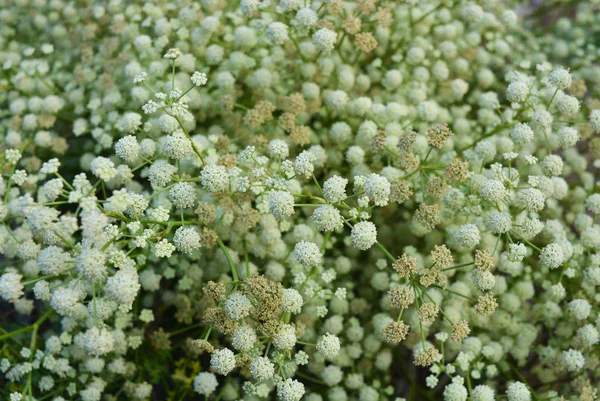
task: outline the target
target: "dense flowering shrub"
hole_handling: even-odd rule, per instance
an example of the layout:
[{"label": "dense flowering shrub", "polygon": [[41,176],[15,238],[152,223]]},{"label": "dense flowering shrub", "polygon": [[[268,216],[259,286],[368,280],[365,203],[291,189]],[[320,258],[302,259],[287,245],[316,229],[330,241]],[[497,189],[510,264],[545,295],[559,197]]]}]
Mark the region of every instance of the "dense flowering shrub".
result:
[{"label": "dense flowering shrub", "polygon": [[224,0],[131,2],[123,1],[3,0],[0,12],[0,138],[0,251],[0,363],[2,400],[225,400],[333,401],[422,400],[467,401],[596,400],[599,380],[600,193],[598,183],[600,160],[600,10],[597,2],[549,2],[536,10],[506,1],[419,0],[391,1]]}]

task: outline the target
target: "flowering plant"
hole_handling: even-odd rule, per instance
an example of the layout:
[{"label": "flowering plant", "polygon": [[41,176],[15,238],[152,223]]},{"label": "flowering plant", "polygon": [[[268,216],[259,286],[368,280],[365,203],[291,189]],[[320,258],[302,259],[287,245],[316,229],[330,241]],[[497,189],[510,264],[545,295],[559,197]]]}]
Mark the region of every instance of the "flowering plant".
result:
[{"label": "flowering plant", "polygon": [[[600,239],[600,121],[599,6],[597,1],[555,2],[532,10],[509,1],[417,0],[334,0],[122,2],[20,0],[3,2],[1,32],[0,259],[0,392],[8,400],[226,400],[332,401],[423,400],[465,401],[596,400],[600,373],[599,333]],[[554,9],[569,16],[556,19]]]}]

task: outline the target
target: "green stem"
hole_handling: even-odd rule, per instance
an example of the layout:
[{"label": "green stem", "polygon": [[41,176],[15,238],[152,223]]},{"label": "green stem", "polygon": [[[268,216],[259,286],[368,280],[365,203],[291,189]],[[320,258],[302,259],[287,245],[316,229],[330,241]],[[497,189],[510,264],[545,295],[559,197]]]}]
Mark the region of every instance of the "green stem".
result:
[{"label": "green stem", "polygon": [[378,241],[377,240],[376,244],[385,255],[393,262],[395,262],[397,258],[396,258]]},{"label": "green stem", "polygon": [[217,243],[224,253],[230,267],[232,276],[235,282],[239,281],[239,280],[236,267],[226,247],[220,238],[217,238]]}]

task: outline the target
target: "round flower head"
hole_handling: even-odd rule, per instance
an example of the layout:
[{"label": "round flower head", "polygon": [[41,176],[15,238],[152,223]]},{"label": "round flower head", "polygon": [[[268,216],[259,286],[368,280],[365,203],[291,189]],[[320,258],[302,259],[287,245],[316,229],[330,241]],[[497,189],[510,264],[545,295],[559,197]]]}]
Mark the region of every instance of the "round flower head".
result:
[{"label": "round flower head", "polygon": [[596,215],[600,215],[600,194],[592,194],[586,199],[585,204],[586,208]]},{"label": "round flower head", "polygon": [[250,372],[253,378],[257,381],[264,381],[268,380],[272,378],[274,374],[274,364],[266,357],[258,357],[254,358],[250,364]]},{"label": "round flower head", "polygon": [[472,224],[465,224],[459,228],[457,235],[459,243],[463,246],[467,248],[473,248],[478,245],[481,239],[479,230],[476,225]]},{"label": "round flower head", "polygon": [[571,316],[578,320],[586,320],[589,316],[591,312],[591,305],[587,300],[583,299],[575,299],[568,303],[568,311]]},{"label": "round flower head", "polygon": [[375,224],[369,221],[363,221],[356,224],[352,229],[350,237],[351,242],[353,246],[360,250],[366,250],[372,247],[377,241],[377,230]]},{"label": "round flower head", "polygon": [[536,188],[528,188],[519,192],[518,196],[520,201],[527,210],[534,212],[538,212],[542,210],[545,206],[545,202],[546,200],[543,192]]},{"label": "round flower head", "polygon": [[281,329],[273,338],[273,343],[276,348],[280,350],[288,350],[292,349],[295,345],[297,340],[296,334],[293,326],[285,324]]},{"label": "round flower head", "polygon": [[545,175],[552,177],[553,176],[557,176],[561,175],[563,168],[563,161],[560,156],[554,155],[549,155],[544,158],[540,164],[541,168]]},{"label": "round flower head", "polygon": [[177,172],[177,168],[169,163],[165,160],[158,160],[148,169],[148,177],[152,185],[158,187],[163,187],[167,185],[172,181],[173,177]]},{"label": "round flower head", "polygon": [[246,295],[236,292],[229,296],[225,302],[223,307],[226,313],[230,319],[235,320],[240,320],[248,316],[252,308],[252,304]]},{"label": "round flower head", "polygon": [[326,180],[323,186],[324,197],[329,201],[335,203],[341,202],[345,200],[347,196],[346,193],[345,188],[349,180],[336,175]]},{"label": "round flower head", "polygon": [[0,295],[5,301],[13,303],[17,301],[23,294],[24,285],[21,282],[22,276],[19,274],[10,272],[3,274],[0,278]]},{"label": "round flower head", "polygon": [[577,337],[580,342],[586,347],[590,347],[596,345],[600,340],[600,334],[597,328],[590,324],[588,324],[577,330]]},{"label": "round flower head", "polygon": [[580,103],[578,99],[573,96],[566,95],[562,94],[564,95],[559,96],[556,105],[561,114],[565,116],[572,116],[579,112],[580,108]]},{"label": "round flower head", "polygon": [[277,397],[279,401],[299,401],[303,396],[305,392],[304,385],[300,382],[293,379],[289,378],[284,381],[280,381],[277,385]]},{"label": "round flower head", "polygon": [[517,81],[510,83],[507,89],[506,94],[507,99],[511,102],[524,102],[527,98],[529,94],[529,87],[527,83],[520,81]]},{"label": "round flower head", "polygon": [[96,326],[86,331],[83,337],[83,346],[86,351],[91,355],[96,356],[100,356],[105,355],[109,353],[114,350],[115,344],[115,340],[112,334],[107,330],[105,328],[99,329]]},{"label": "round flower head", "polygon": [[332,51],[335,45],[337,38],[337,34],[334,32],[326,28],[322,28],[315,33],[314,33],[312,37],[312,41],[318,51],[325,53],[328,53]]},{"label": "round flower head", "polygon": [[479,385],[472,389],[474,390],[473,391],[471,395],[473,401],[494,401],[495,399],[495,394],[493,389],[486,385]]},{"label": "round flower head", "polygon": [[201,247],[201,239],[200,235],[197,230],[193,227],[188,226],[184,226],[177,229],[173,238],[173,242],[176,248],[181,252],[186,254],[190,254]]},{"label": "round flower head", "polygon": [[600,109],[596,110],[592,110],[589,117],[590,123],[592,128],[594,132],[599,133],[600,133]]},{"label": "round flower head", "polygon": [[211,368],[217,373],[225,376],[229,374],[236,366],[236,362],[234,354],[231,350],[226,348],[214,351],[211,357],[210,364]]},{"label": "round flower head", "polygon": [[505,187],[503,183],[497,180],[487,180],[482,184],[480,192],[481,196],[486,200],[492,202],[501,202],[505,200],[508,196],[508,192]]},{"label": "round flower head", "polygon": [[235,349],[243,352],[247,352],[251,350],[254,346],[257,340],[257,335],[253,328],[246,326],[240,326],[232,335],[232,344]]},{"label": "round flower head", "polygon": [[444,401],[466,401],[468,396],[467,390],[463,384],[457,381],[454,381],[446,386],[443,393]]},{"label": "round flower head", "polygon": [[277,220],[283,220],[289,217],[295,213],[294,208],[294,196],[290,192],[286,191],[272,191],[269,195],[269,203],[268,201],[269,210]]},{"label": "round flower head", "polygon": [[482,291],[488,291],[494,288],[496,283],[495,276],[489,271],[483,271],[479,269],[474,269],[472,273],[472,277],[473,285],[477,288]]},{"label": "round flower head", "polygon": [[567,371],[572,372],[576,372],[582,369],[585,365],[585,359],[582,353],[579,351],[571,348],[571,349],[562,352],[562,358]]},{"label": "round flower head", "polygon": [[303,175],[308,178],[310,177],[314,170],[314,163],[316,159],[312,152],[304,151],[298,155],[294,163],[294,169],[295,173],[299,175]]},{"label": "round flower head", "polygon": [[283,308],[284,312],[294,313],[295,314],[300,313],[304,302],[302,296],[296,289],[290,288],[283,290]]},{"label": "round flower head", "polygon": [[513,382],[508,385],[507,392],[507,396],[509,401],[531,401],[531,393],[529,389],[528,389],[526,385],[520,382]]},{"label": "round flower head", "polygon": [[93,174],[104,181],[109,181],[117,175],[117,171],[114,164],[111,160],[104,157],[99,156],[94,159],[91,164],[91,170]]},{"label": "round flower head", "polygon": [[286,42],[289,38],[288,33],[288,26],[283,23],[279,22],[272,22],[267,28],[266,33],[267,37],[273,44],[277,45],[281,45]]},{"label": "round flower head", "polygon": [[279,139],[275,139],[269,142],[268,148],[268,152],[270,156],[277,158],[284,159],[288,157],[289,153],[289,147],[285,141]]},{"label": "round flower head", "polygon": [[327,359],[333,359],[339,354],[340,348],[340,341],[337,336],[327,333],[320,338],[316,345],[317,351],[321,354]]},{"label": "round flower head", "polygon": [[365,181],[364,187],[366,195],[370,198],[373,203],[378,206],[383,206],[387,205],[389,199],[391,188],[390,182],[384,177],[380,175],[376,174],[370,174]]},{"label": "round flower head", "polygon": [[505,212],[493,212],[488,215],[486,222],[486,226],[495,234],[499,234],[508,232],[512,226],[512,218],[510,214]]},{"label": "round flower head", "polygon": [[137,141],[136,137],[129,135],[120,139],[115,146],[115,153],[122,159],[126,162],[131,164],[138,160],[138,154],[140,151],[140,146]]},{"label": "round flower head", "polygon": [[570,87],[572,83],[572,79],[571,75],[567,69],[562,68],[558,68],[553,70],[548,77],[548,82],[553,86],[558,89],[566,89]]},{"label": "round flower head", "polygon": [[142,124],[142,116],[137,113],[129,112],[125,113],[121,121],[121,131],[131,134],[135,133],[139,129]]},{"label": "round flower head", "polygon": [[202,185],[207,191],[216,193],[223,192],[227,191],[229,184],[229,179],[226,168],[223,165],[209,164],[203,168],[200,176]]},{"label": "round flower head", "polygon": [[527,253],[527,249],[525,245],[521,243],[513,243],[508,245],[509,248],[506,254],[507,255],[507,259],[512,262],[519,262],[523,260]]},{"label": "round flower head", "polygon": [[[192,143],[190,139],[181,132],[176,132],[166,137],[163,143],[162,148],[163,152],[169,157],[177,160],[181,160],[193,151]],[[165,121],[172,121],[170,120],[162,120]]]},{"label": "round flower head", "polygon": [[304,267],[308,269],[309,268],[320,265],[322,262],[322,255],[318,246],[314,243],[302,240],[296,244],[293,252],[294,258]]},{"label": "round flower head", "polygon": [[309,8],[301,8],[297,13],[295,17],[295,21],[300,25],[309,27],[315,25],[318,19],[317,13],[313,10]]},{"label": "round flower head", "polygon": [[343,227],[343,219],[339,211],[336,207],[329,205],[323,205],[316,209],[315,209],[311,217],[315,223],[319,231],[333,231],[342,227]]},{"label": "round flower head", "polygon": [[107,255],[99,249],[86,247],[81,252],[77,258],[77,271],[87,280],[94,282],[98,282],[103,280],[107,274],[107,267],[105,264],[107,259]]},{"label": "round flower head", "polygon": [[208,80],[206,74],[201,72],[195,71],[192,76],[191,78],[191,82],[196,86],[201,86],[206,84]]},{"label": "round flower head", "polygon": [[540,261],[543,267],[554,269],[558,268],[564,261],[564,253],[562,247],[556,243],[552,243],[544,247],[540,253]]},{"label": "round flower head", "polygon": [[181,182],[176,184],[170,189],[169,194],[172,204],[178,208],[183,209],[193,207],[195,203],[196,197],[196,189],[191,183],[185,182]]},{"label": "round flower head", "polygon": [[510,133],[511,138],[516,144],[520,145],[524,145],[532,141],[534,137],[534,133],[530,126],[526,124],[522,123],[517,123],[513,128]]},{"label": "round flower head", "polygon": [[202,395],[207,396],[214,392],[218,386],[218,382],[216,377],[213,373],[207,372],[200,372],[195,377],[193,383],[193,387],[195,392]]}]

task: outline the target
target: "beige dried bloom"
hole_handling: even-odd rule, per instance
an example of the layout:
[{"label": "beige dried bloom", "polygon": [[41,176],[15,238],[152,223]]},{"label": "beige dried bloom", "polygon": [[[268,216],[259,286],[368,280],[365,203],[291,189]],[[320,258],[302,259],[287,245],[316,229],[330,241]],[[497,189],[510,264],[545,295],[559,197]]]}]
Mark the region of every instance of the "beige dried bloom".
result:
[{"label": "beige dried bloom", "polygon": [[233,333],[239,326],[238,323],[230,319],[224,310],[219,308],[213,307],[215,308],[209,308],[204,311],[203,322],[207,324],[213,325],[214,327],[225,335]]},{"label": "beige dried bloom", "polygon": [[236,166],[237,166],[237,158],[235,155],[227,154],[222,156],[218,158],[217,164],[222,165],[228,168],[232,168]]},{"label": "beige dried bloom", "polygon": [[420,204],[417,210],[414,215],[414,220],[422,226],[428,231],[432,231],[441,221],[441,218],[438,204]]},{"label": "beige dried bloom", "polygon": [[150,335],[150,343],[153,348],[158,351],[169,351],[171,348],[171,341],[169,338],[169,334],[165,332],[163,328],[159,327],[157,330],[153,331]]},{"label": "beige dried bloom", "polygon": [[370,14],[374,11],[376,3],[376,0],[358,0],[357,3],[357,10],[362,13],[369,15]]},{"label": "beige dried bloom", "polygon": [[443,197],[447,190],[448,186],[443,178],[436,176],[432,176],[429,181],[427,187],[427,191],[428,195],[435,198],[439,198]]},{"label": "beige dried bloom", "polygon": [[431,366],[434,363],[440,358],[440,354],[436,347],[433,347],[421,352],[416,356],[415,361],[415,365],[423,367]]},{"label": "beige dried bloom", "polygon": [[291,112],[284,112],[279,116],[278,121],[279,126],[283,128],[283,129],[287,131],[291,131],[296,125],[296,118],[297,118],[296,114],[295,114]]},{"label": "beige dried bloom", "polygon": [[376,13],[375,14],[375,19],[376,19],[379,26],[383,28],[388,28],[392,25],[393,21],[393,17],[392,12],[389,8],[385,8],[379,7]]},{"label": "beige dried bloom", "polygon": [[200,202],[194,212],[198,216],[198,220],[201,224],[206,225],[212,223],[216,218],[216,206],[211,203],[206,203]]},{"label": "beige dried bloom", "polygon": [[588,379],[585,379],[580,377],[576,379],[580,382],[576,385],[581,389],[580,400],[583,401],[596,401],[598,398],[598,389],[593,386]]},{"label": "beige dried bloom", "polygon": [[218,235],[214,230],[210,229],[207,227],[203,227],[202,230],[201,238],[201,242],[202,246],[208,249],[212,249],[217,243]]},{"label": "beige dried bloom", "polygon": [[372,146],[373,152],[378,152],[384,147],[386,143],[387,135],[385,131],[381,130],[375,135],[375,136],[372,141]]},{"label": "beige dried bloom", "polygon": [[317,23],[315,27],[318,30],[325,28],[330,30],[333,31],[335,30],[334,24],[330,21],[325,19],[320,19]]},{"label": "beige dried bloom", "polygon": [[223,282],[219,282],[209,281],[203,288],[203,292],[208,296],[218,303],[224,300],[226,296],[226,287]]},{"label": "beige dried bloom", "polygon": [[374,36],[369,32],[364,33],[360,33],[355,36],[355,42],[357,49],[365,53],[368,53],[372,51],[377,48],[378,43]]},{"label": "beige dried bloom", "polygon": [[433,268],[420,277],[419,283],[425,287],[429,287],[432,285],[438,285],[444,288],[448,286],[448,279],[446,275],[441,271]]},{"label": "beige dried bloom", "polygon": [[478,302],[475,307],[475,311],[479,314],[483,316],[489,316],[494,313],[498,305],[497,301],[493,293],[489,293],[484,295],[483,295],[478,298]]},{"label": "beige dried bloom", "polygon": [[252,109],[247,111],[244,117],[244,123],[248,128],[253,129],[254,129],[260,126],[264,121],[263,117],[259,111],[255,109]]},{"label": "beige dried bloom", "polygon": [[284,97],[282,103],[282,108],[287,112],[295,114],[301,113],[306,111],[306,103],[304,97],[299,93],[294,93],[289,96]]},{"label": "beige dried bloom", "polygon": [[361,26],[361,19],[355,16],[349,15],[344,22],[342,26],[347,33],[351,35],[354,35],[360,32]]},{"label": "beige dried bloom", "polygon": [[410,188],[408,181],[403,180],[399,180],[391,183],[390,197],[390,201],[401,204],[412,197],[413,192]]},{"label": "beige dried bloom", "polygon": [[407,336],[410,329],[410,326],[401,321],[396,322],[391,322],[386,326],[382,330],[385,341],[393,344],[398,343],[404,340]]},{"label": "beige dried bloom", "polygon": [[436,304],[432,303],[423,303],[419,309],[419,318],[422,322],[429,323],[434,321],[437,316],[439,312],[439,308]]},{"label": "beige dried bloom", "polygon": [[398,285],[389,290],[388,293],[390,300],[391,305],[396,308],[404,309],[413,304],[415,299],[415,295],[414,291],[411,287],[403,285]]},{"label": "beige dried bloom", "polygon": [[411,276],[416,273],[417,269],[417,262],[416,258],[408,256],[405,253],[392,264],[393,269],[398,272],[401,277],[407,278]]},{"label": "beige dried bloom", "polygon": [[454,183],[459,183],[465,181],[468,177],[469,172],[468,171],[468,162],[462,160],[458,158],[454,158],[447,167],[444,171],[445,177],[450,181]]},{"label": "beige dried bloom", "polygon": [[398,160],[399,163],[402,168],[407,171],[413,171],[420,167],[420,158],[413,153],[412,152],[408,152],[400,155],[400,157]]},{"label": "beige dried bloom", "polygon": [[208,341],[203,339],[199,339],[195,340],[192,340],[192,345],[195,350],[200,354],[204,353],[205,352],[211,353],[215,350],[214,349],[213,345]]},{"label": "beige dried bloom", "polygon": [[272,103],[267,100],[262,100],[256,104],[254,108],[256,110],[259,112],[263,120],[264,121],[268,121],[272,119],[272,114],[275,110],[276,108]]},{"label": "beige dried bloom", "polygon": [[431,253],[431,261],[435,269],[442,269],[449,266],[454,260],[451,251],[446,247],[447,246],[443,244],[439,246],[435,244],[434,249]]},{"label": "beige dried bloom", "polygon": [[495,269],[495,261],[493,255],[487,250],[479,250],[479,249],[475,251],[475,255],[474,266],[478,269],[484,271],[491,271]]},{"label": "beige dried bloom", "polygon": [[327,9],[328,13],[334,16],[336,16],[340,14],[344,7],[344,4],[342,0],[332,0],[327,3]]},{"label": "beige dried bloom", "polygon": [[415,142],[418,135],[418,133],[414,131],[407,131],[405,134],[400,137],[397,146],[399,150],[405,152],[412,153],[413,151],[412,147]]},{"label": "beige dried bloom", "polygon": [[451,131],[446,123],[442,123],[437,125],[433,126],[428,129],[429,144],[439,149],[443,147],[446,143],[449,138],[455,134]]},{"label": "beige dried bloom", "polygon": [[471,331],[469,327],[468,321],[464,320],[462,320],[453,325],[453,329],[451,339],[456,342],[460,343],[469,335]]},{"label": "beige dried bloom", "polygon": [[225,95],[221,97],[220,101],[221,107],[221,111],[224,113],[231,113],[233,110],[233,98],[229,95]]},{"label": "beige dried bloom", "polygon": [[246,294],[249,295],[252,300],[255,307],[255,314],[258,319],[263,321],[272,319],[280,313],[283,302],[283,288],[281,284],[270,280],[264,276],[258,276],[252,278],[246,279],[242,286]]},{"label": "beige dried bloom", "polygon": [[304,145],[310,144],[310,140],[311,130],[308,126],[294,126],[291,130],[290,138],[297,144],[301,146],[306,146]]},{"label": "beige dried bloom", "polygon": [[252,208],[247,208],[242,211],[236,215],[235,226],[235,230],[239,232],[246,232],[250,230],[255,227],[259,220],[261,215],[256,209]]}]

